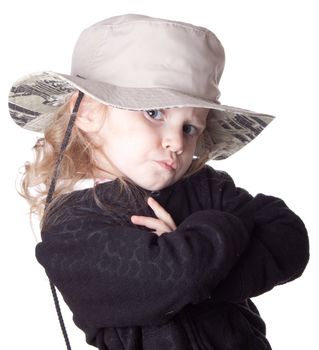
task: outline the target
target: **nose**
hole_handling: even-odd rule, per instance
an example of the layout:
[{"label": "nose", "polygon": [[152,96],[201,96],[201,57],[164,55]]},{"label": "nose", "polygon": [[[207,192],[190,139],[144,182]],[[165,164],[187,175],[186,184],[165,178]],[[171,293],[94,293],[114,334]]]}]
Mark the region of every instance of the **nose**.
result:
[{"label": "nose", "polygon": [[163,138],[162,142],[163,148],[168,149],[169,149],[173,152],[178,154],[178,155],[182,153],[184,145],[183,144],[183,135],[181,132],[177,131],[169,130],[171,131],[166,132]]}]

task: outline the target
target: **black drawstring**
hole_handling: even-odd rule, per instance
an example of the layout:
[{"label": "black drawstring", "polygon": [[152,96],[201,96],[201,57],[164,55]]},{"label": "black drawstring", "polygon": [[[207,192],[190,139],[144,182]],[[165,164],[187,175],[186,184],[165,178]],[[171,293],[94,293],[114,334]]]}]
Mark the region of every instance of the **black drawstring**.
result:
[{"label": "black drawstring", "polygon": [[[72,130],[76,117],[77,112],[84,94],[83,92],[79,91],[79,93],[74,107],[66,130],[62,144],[60,150],[59,156],[56,162],[54,173],[51,182],[46,200],[45,211],[52,198],[55,188],[57,179],[59,174],[60,164],[63,158],[64,152],[68,144]],[[70,344],[60,309],[59,302],[54,284],[49,280],[52,293],[60,324],[62,331],[66,344],[68,350],[72,350]]]}]

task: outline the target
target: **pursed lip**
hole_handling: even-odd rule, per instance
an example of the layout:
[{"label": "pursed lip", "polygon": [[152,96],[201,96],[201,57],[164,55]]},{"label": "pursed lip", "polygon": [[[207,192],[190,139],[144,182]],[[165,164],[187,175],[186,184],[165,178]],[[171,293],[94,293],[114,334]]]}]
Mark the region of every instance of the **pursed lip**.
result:
[{"label": "pursed lip", "polygon": [[177,166],[175,161],[169,160],[164,160],[160,161],[155,161],[160,164],[165,168],[169,170],[176,170]]}]

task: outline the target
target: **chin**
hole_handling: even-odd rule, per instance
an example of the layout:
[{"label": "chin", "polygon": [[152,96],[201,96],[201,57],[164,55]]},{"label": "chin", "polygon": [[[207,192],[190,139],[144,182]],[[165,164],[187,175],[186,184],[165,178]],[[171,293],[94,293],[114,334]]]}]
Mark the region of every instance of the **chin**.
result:
[{"label": "chin", "polygon": [[145,185],[145,187],[143,184],[139,186],[148,191],[159,191],[167,187],[169,185],[156,186],[158,185],[150,186]]},{"label": "chin", "polygon": [[172,182],[168,182],[153,184],[140,183],[136,182],[136,184],[146,190],[151,191],[159,191],[171,185]]},{"label": "chin", "polygon": [[182,176],[179,174],[165,174],[157,172],[152,172],[154,173],[149,173],[147,177],[146,175],[143,182],[143,176],[137,177],[135,175],[135,179],[132,179],[134,183],[146,190],[151,191],[159,191],[169,186],[170,186],[179,180]]}]

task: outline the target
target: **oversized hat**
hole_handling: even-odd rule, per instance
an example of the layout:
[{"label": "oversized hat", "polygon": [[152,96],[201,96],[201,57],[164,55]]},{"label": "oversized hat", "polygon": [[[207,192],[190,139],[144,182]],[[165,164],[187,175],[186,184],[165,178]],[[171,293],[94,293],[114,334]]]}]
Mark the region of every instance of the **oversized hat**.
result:
[{"label": "oversized hat", "polygon": [[65,74],[49,71],[32,73],[21,78],[14,83],[9,94],[9,110],[11,116],[17,124],[26,129],[41,132],[52,123],[56,111],[68,98],[70,94],[78,90],[91,97],[105,104],[124,109],[135,110],[161,109],[177,107],[196,107],[209,108],[206,130],[203,143],[196,148],[195,156],[207,151],[210,159],[224,159],[236,152],[252,140],[273,120],[274,116],[255,112],[245,109],[221,104],[218,100],[220,96],[218,85],[224,68],[225,58],[223,46],[215,34],[208,29],[183,22],[151,17],[138,14],[126,14],[105,19],[85,29],[80,35],[73,52],[71,74]]}]

